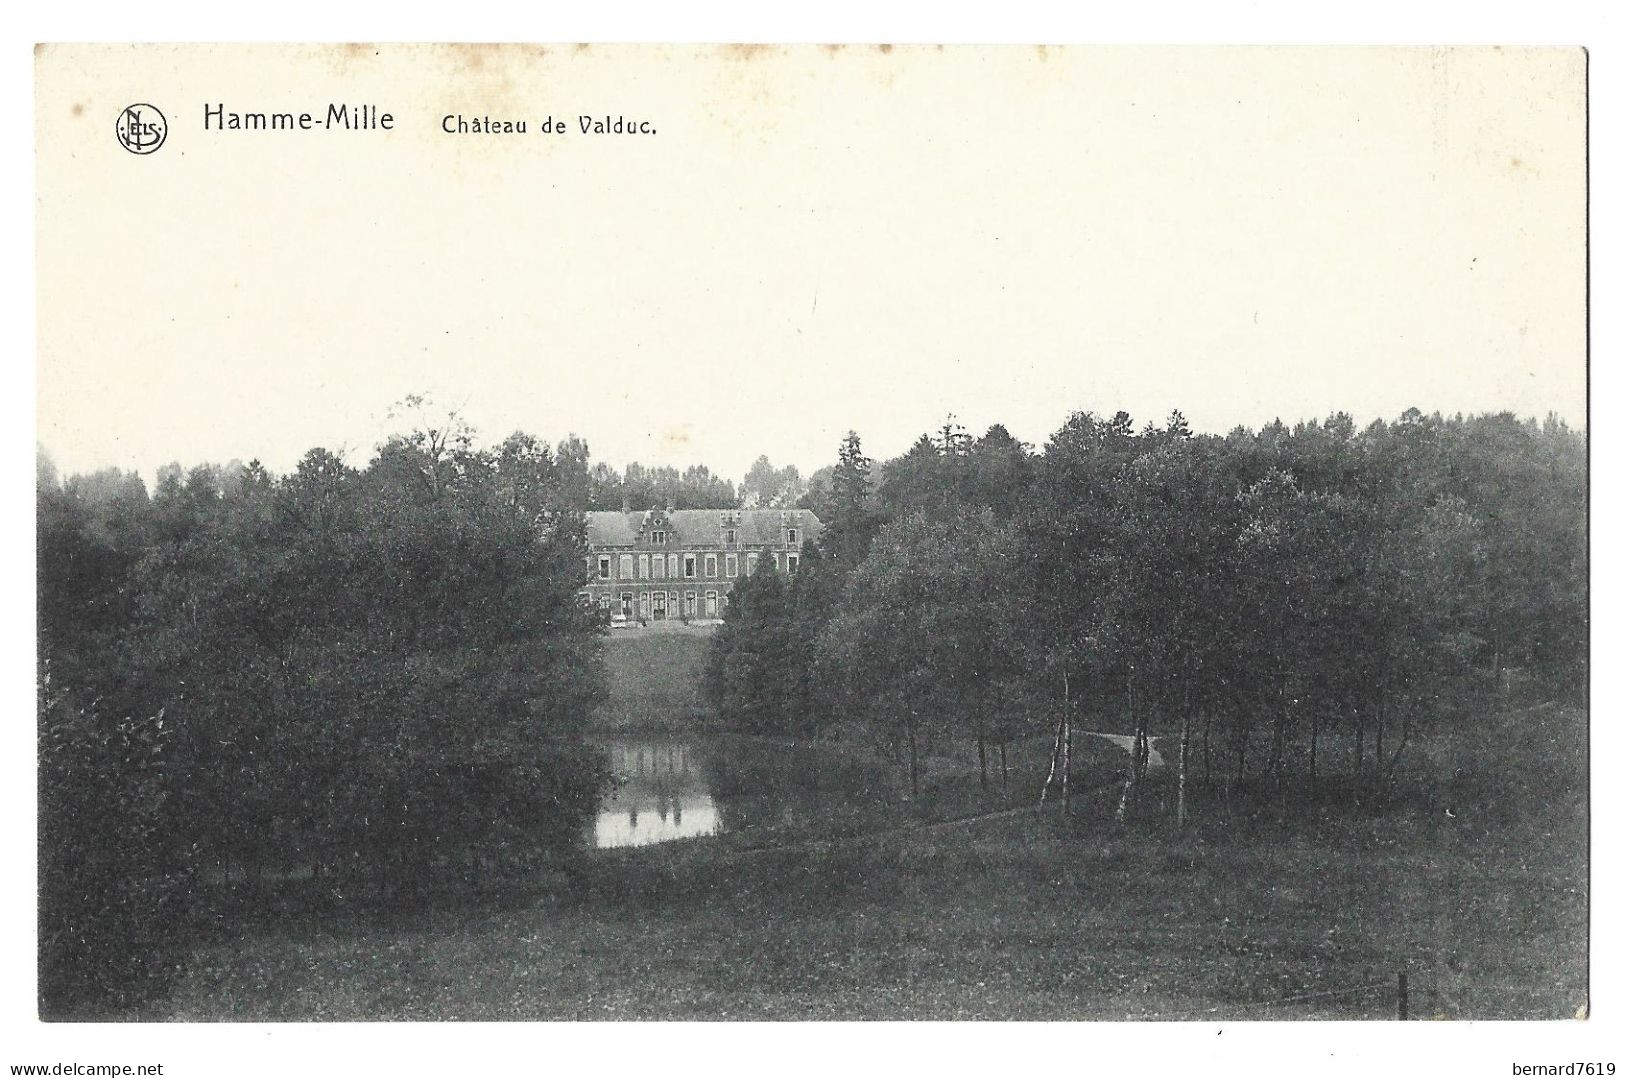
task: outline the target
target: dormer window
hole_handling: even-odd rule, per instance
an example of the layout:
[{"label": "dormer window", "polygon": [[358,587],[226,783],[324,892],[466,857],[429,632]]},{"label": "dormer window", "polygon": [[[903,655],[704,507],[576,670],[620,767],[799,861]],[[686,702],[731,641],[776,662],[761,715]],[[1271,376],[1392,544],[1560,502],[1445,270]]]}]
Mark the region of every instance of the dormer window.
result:
[{"label": "dormer window", "polygon": [[733,528],[728,528],[725,532],[725,542],[729,545],[735,545],[737,542],[737,530]]},{"label": "dormer window", "polygon": [[651,542],[656,545],[664,545],[665,541],[665,532],[661,530],[654,530],[651,534]]},{"label": "dormer window", "polygon": [[788,544],[793,545],[798,544],[798,529],[794,528],[787,529]]}]

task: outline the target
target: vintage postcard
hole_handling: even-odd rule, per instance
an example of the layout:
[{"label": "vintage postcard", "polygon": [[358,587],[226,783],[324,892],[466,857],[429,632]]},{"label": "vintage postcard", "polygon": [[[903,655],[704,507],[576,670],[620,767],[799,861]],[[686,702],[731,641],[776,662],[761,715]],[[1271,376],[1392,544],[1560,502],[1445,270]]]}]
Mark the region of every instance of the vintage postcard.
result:
[{"label": "vintage postcard", "polygon": [[1567,48],[43,44],[36,49],[38,1017],[42,1022],[1032,1021],[1127,1024],[1586,1018],[1590,1009],[1587,53]]}]

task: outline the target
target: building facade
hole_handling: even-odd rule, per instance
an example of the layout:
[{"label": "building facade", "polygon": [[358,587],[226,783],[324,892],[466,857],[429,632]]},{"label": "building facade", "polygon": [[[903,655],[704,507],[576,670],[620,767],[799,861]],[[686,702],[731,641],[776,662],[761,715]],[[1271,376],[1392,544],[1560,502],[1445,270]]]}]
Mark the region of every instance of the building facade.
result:
[{"label": "building facade", "polygon": [[638,512],[588,512],[589,581],[582,593],[596,605],[621,619],[645,622],[669,620],[709,622],[721,618],[733,585],[770,561],[778,572],[793,574],[798,570],[803,547],[816,539],[823,525],[810,510],[665,510]]}]

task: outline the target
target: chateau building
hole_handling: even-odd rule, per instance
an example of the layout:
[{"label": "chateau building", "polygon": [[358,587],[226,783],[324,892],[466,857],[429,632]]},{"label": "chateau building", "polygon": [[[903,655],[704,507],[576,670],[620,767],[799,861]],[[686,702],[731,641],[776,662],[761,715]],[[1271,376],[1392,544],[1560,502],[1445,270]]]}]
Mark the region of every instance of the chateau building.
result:
[{"label": "chateau building", "polygon": [[798,571],[803,546],[815,540],[823,526],[811,510],[664,510],[587,513],[590,579],[582,593],[601,608],[635,621],[673,620],[706,621],[720,618],[733,585],[766,561],[785,574]]}]

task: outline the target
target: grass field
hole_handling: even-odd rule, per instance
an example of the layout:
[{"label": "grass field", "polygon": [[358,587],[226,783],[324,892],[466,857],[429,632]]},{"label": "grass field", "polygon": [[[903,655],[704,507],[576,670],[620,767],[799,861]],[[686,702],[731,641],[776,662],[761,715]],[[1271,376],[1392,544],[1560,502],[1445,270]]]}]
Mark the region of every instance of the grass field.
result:
[{"label": "grass field", "polygon": [[[1185,1019],[1393,1017],[1398,973],[1408,974],[1412,1017],[1573,1017],[1586,998],[1585,713],[1551,706],[1484,718],[1478,727],[1417,744],[1405,792],[1376,813],[1342,813],[1269,803],[1243,811],[1202,804],[1192,827],[1176,832],[1162,815],[1114,823],[1115,788],[1097,788],[1072,821],[1023,811],[945,827],[913,828],[905,811],[879,836],[799,835],[786,849],[705,841],[591,856],[576,884],[495,905],[396,913],[308,913],[196,944],[174,993],[149,1016],[179,1019],[393,1019],[876,1018]],[[1020,753],[1022,790],[1037,781],[1031,748]],[[1323,995],[1370,985],[1361,995]]]},{"label": "grass field", "polygon": [[594,727],[602,731],[645,730],[693,730],[713,723],[713,711],[700,692],[700,674],[712,634],[708,628],[671,625],[657,629],[623,629],[610,632],[604,655],[609,697],[594,717]]}]

